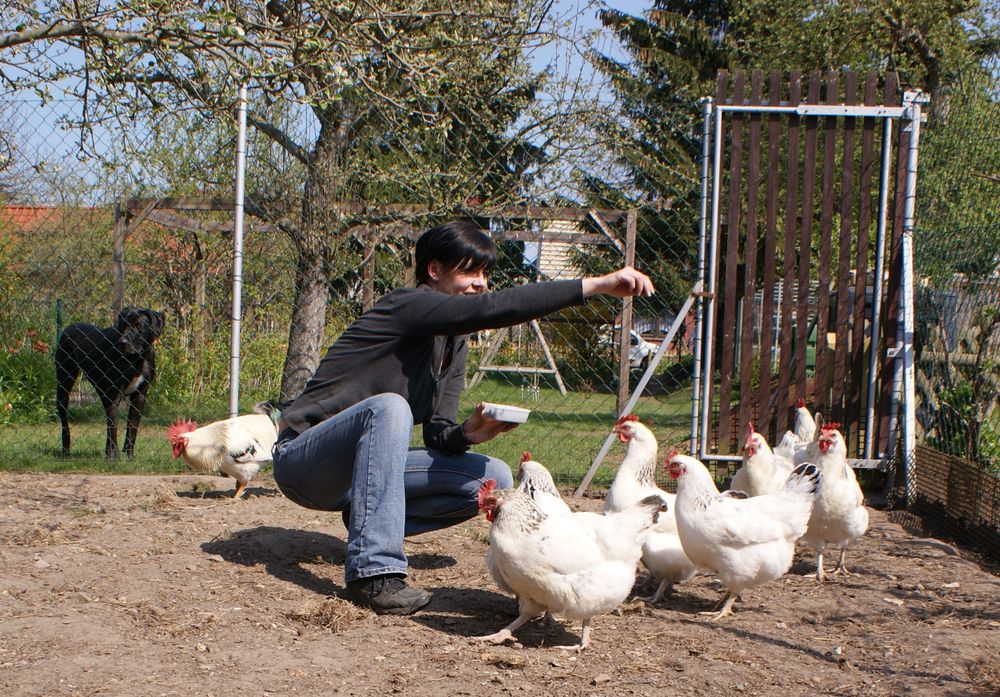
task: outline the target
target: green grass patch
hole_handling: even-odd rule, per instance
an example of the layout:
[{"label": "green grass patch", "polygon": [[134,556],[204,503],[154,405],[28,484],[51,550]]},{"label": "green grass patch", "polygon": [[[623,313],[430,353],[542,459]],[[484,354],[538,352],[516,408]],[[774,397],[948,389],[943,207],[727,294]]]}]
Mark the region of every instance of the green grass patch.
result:
[{"label": "green grass patch", "polygon": [[[581,480],[609,434],[614,422],[615,396],[597,392],[570,392],[564,397],[556,388],[542,386],[534,393],[526,386],[512,384],[502,376],[488,379],[464,393],[460,408],[460,418],[464,418],[480,400],[511,404],[533,409],[528,422],[490,442],[477,446],[475,450],[503,459],[515,467],[525,449],[550,469],[559,483],[576,484]],[[138,436],[135,459],[110,462],[104,459],[105,425],[103,412],[98,404],[71,408],[72,455],[62,456],[60,428],[57,420],[34,424],[11,423],[1,426],[3,437],[0,446],[0,470],[28,472],[75,472],[129,474],[174,474],[187,471],[182,461],[173,459],[166,436],[167,426],[179,417],[190,417],[204,423],[225,417],[228,409],[224,403],[185,408],[150,403],[151,410],[143,419]],[[635,411],[660,439],[663,457],[669,448],[687,441],[690,418],[690,386],[665,394],[640,398]],[[616,441],[595,477],[594,487],[608,486],[625,449]],[[421,445],[420,426],[415,429],[413,445]],[[124,416],[119,428],[119,447],[125,431]],[[250,402],[241,413],[249,412]]]}]

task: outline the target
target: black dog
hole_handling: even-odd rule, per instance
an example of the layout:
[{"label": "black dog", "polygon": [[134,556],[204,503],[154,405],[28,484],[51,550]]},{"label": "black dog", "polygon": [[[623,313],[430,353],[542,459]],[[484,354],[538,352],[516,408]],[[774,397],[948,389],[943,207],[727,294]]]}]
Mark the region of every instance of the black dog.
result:
[{"label": "black dog", "polygon": [[155,374],[155,353],[153,345],[164,329],[164,313],[137,307],[125,307],[119,314],[117,326],[103,329],[88,323],[76,323],[66,327],[59,340],[55,355],[57,386],[57,410],[62,426],[62,452],[67,456],[70,451],[70,434],[68,418],[69,395],[81,371],[94,386],[102,402],[107,418],[107,436],[105,452],[108,459],[117,459],[118,407],[123,395],[129,395],[129,409],[123,450],[129,458],[133,457],[135,442],[148,391]]}]

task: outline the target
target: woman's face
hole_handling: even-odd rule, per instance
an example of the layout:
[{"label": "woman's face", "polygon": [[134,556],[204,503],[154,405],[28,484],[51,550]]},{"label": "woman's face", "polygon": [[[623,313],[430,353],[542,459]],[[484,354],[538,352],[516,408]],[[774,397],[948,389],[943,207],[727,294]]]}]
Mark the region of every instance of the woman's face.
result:
[{"label": "woman's face", "polygon": [[429,285],[436,290],[449,294],[479,294],[485,292],[488,287],[487,275],[483,269],[466,270],[456,269],[448,269],[436,261],[431,261],[428,265]]}]

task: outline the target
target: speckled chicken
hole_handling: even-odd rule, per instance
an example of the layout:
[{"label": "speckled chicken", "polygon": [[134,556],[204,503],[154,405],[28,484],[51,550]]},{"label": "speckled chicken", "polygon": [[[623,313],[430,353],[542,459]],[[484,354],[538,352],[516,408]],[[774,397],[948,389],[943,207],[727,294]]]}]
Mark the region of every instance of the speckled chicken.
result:
[{"label": "speckled chicken", "polygon": [[479,506],[491,523],[490,540],[493,561],[508,586],[518,596],[519,614],[514,621],[496,633],[479,638],[492,643],[500,643],[513,638],[513,632],[527,622],[547,611],[556,616],[583,621],[581,643],[557,648],[580,651],[590,643],[590,621],[593,616],[612,610],[625,600],[633,585],[643,542],[666,506],[660,498],[652,496],[620,512],[606,515],[584,512],[545,516],[526,493],[516,489],[496,490],[496,483],[490,479],[479,491]]}]

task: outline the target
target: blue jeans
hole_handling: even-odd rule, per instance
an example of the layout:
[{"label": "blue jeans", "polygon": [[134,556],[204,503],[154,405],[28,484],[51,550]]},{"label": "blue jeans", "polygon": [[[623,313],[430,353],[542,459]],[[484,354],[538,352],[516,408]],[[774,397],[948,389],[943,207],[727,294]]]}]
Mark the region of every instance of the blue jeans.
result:
[{"label": "blue jeans", "polygon": [[397,394],[385,393],[368,398],[318,424],[292,440],[274,446],[273,473],[277,485],[287,498],[307,508],[328,511],[349,511],[345,575],[346,582],[384,574],[407,574],[407,563],[402,538],[453,525],[478,515],[478,489],[488,479],[496,479],[500,488],[512,487],[513,479],[509,466],[503,461],[473,452],[450,456],[436,450],[409,447],[414,422],[408,402]]}]

